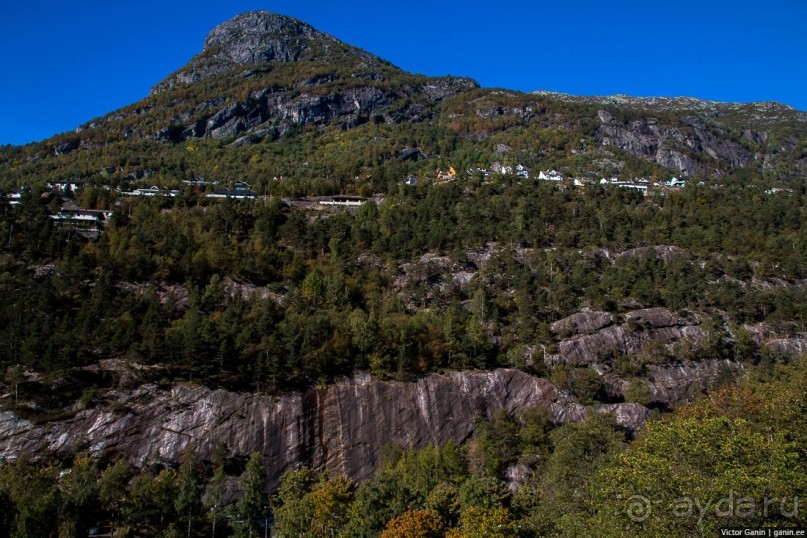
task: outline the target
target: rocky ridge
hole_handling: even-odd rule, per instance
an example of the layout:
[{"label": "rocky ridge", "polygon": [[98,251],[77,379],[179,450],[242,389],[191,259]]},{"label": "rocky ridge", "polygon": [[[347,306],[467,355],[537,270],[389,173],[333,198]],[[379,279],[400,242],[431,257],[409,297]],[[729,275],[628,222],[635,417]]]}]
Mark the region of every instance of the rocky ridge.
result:
[{"label": "rocky ridge", "polygon": [[[677,170],[683,175],[721,175],[715,169],[716,164],[725,168],[745,168],[758,164],[766,171],[778,170],[776,163],[780,156],[792,153],[798,143],[797,133],[803,133],[807,123],[807,113],[777,102],[736,103],[712,101],[688,97],[635,97],[624,95],[602,96],[578,96],[546,91],[536,91],[533,95],[550,99],[599,107],[597,111],[598,126],[593,138],[604,146],[616,147],[670,169]],[[792,170],[798,174],[807,169],[807,159],[796,157]],[[639,119],[616,119],[625,112],[641,115]],[[671,113],[680,117],[672,123],[665,118]],[[741,131],[738,136],[730,133],[737,130]]]},{"label": "rocky ridge", "polygon": [[547,356],[546,361],[551,367],[557,364],[565,364],[569,366],[588,366],[599,362],[609,357],[639,353],[645,350],[651,345],[663,344],[672,355],[686,341],[696,348],[707,336],[699,326],[700,318],[697,314],[690,315],[689,319],[681,318],[665,308],[649,308],[628,312],[624,315],[622,323],[615,323],[615,318],[607,312],[586,312],[574,314],[553,324],[552,329],[555,334],[563,338],[558,344],[558,354]]},{"label": "rocky ridge", "polygon": [[621,94],[606,96],[580,96],[544,90],[531,92],[535,95],[571,102],[588,103],[657,111],[696,110],[719,113],[724,112],[746,110],[751,110],[760,115],[792,114],[801,121],[807,122],[807,112],[800,111],[788,105],[772,101],[767,101],[744,103],[714,101],[683,96],[679,97],[637,97]]},{"label": "rocky ridge", "polygon": [[413,102],[410,98],[425,94],[432,104],[475,86],[475,81],[450,77],[431,80],[421,85],[392,90],[377,86],[360,84],[332,91],[311,88],[329,84],[325,81],[313,82],[304,89],[269,87],[253,93],[249,99],[225,105],[221,102],[206,102],[174,118],[171,125],[163,128],[152,136],[157,140],[178,142],[192,138],[225,138],[242,135],[233,142],[234,147],[248,145],[267,138],[274,140],[296,126],[322,126],[337,125],[346,130],[368,122],[392,124],[410,121],[415,122],[427,119],[431,112],[425,104]]}]

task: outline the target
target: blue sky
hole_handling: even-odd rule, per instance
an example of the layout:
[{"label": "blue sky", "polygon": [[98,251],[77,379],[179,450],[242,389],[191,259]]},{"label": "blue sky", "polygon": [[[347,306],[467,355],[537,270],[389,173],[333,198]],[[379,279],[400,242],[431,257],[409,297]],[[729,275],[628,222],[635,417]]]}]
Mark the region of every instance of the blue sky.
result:
[{"label": "blue sky", "polygon": [[187,62],[200,48],[209,29],[240,12],[262,9],[296,17],[351,44],[364,48],[409,71],[431,75],[449,74],[474,78],[484,86],[527,91],[542,89],[583,95],[626,94],[640,96],[692,96],[707,99],[733,101],[776,100],[807,111],[807,1],[803,0],[624,0],[532,1],[512,0],[455,2],[412,0],[405,2],[354,1],[144,0],[133,2],[86,0],[70,2],[9,0],[0,17],[0,144],[21,144],[70,130],[82,123],[145,97],[152,86]]}]

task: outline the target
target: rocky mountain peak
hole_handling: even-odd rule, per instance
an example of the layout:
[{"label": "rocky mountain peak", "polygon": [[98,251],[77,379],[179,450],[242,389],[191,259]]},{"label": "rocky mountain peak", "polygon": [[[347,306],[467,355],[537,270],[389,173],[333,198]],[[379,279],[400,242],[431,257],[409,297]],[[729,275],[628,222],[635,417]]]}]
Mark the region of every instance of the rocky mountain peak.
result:
[{"label": "rocky mountain peak", "polygon": [[238,65],[251,65],[272,62],[289,62],[297,60],[312,47],[312,42],[320,42],[324,44],[332,44],[336,41],[332,36],[318,31],[308,24],[290,17],[264,11],[254,11],[241,14],[215,27],[208,35],[204,44],[204,51],[212,54],[219,59]]},{"label": "rocky mountain peak", "polygon": [[159,84],[152,90],[152,94],[167,90],[179,83],[189,83],[198,82],[241,66],[250,66],[277,62],[281,63],[322,59],[335,55],[351,57],[371,66],[386,63],[375,55],[347,44],[295,18],[265,11],[253,11],[240,14],[212,29],[205,40],[203,50],[186,66]]}]

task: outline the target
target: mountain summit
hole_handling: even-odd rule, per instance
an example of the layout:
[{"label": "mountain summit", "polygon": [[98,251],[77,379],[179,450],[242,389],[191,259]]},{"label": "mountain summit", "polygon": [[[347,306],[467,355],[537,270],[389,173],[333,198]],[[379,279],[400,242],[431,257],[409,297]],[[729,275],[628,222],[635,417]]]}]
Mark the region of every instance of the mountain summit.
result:
[{"label": "mountain summit", "polygon": [[151,93],[162,92],[180,83],[200,82],[240,66],[253,66],[277,62],[283,63],[302,61],[324,60],[337,61],[341,59],[359,60],[367,66],[377,66],[386,63],[375,55],[347,44],[326,33],[317,30],[307,23],[288,16],[262,11],[254,11],[241,14],[215,27],[205,39],[203,50],[183,68],[156,86]]}]

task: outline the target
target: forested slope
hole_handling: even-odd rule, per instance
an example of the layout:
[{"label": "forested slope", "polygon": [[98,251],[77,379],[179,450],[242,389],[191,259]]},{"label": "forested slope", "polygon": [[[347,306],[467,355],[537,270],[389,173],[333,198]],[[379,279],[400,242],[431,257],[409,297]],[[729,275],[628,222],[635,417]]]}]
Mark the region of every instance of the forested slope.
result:
[{"label": "forested slope", "polygon": [[[290,468],[271,507],[284,535],[405,536],[413,527],[436,537],[507,531],[506,535],[642,532],[661,536],[680,524],[692,534],[743,521],[718,517],[671,519],[666,508],[672,498],[731,494],[789,499],[803,491],[803,357],[807,348],[807,145],[805,113],[772,103],[732,104],[683,99],[588,98],[481,88],[468,78],[416,76],[288,17],[252,12],[213,29],[201,53],[142,101],[43,142],[0,150],[0,369],[4,372],[0,432],[7,463],[0,487],[0,530],[17,536],[78,535],[99,521],[128,527],[133,536],[187,528],[202,536],[211,522],[240,534],[268,514],[265,488]],[[453,417],[450,402],[429,402],[420,388],[446,383],[462,394],[464,414]],[[232,412],[219,423],[216,436],[202,435],[213,399]],[[621,501],[639,495],[649,500],[652,518],[632,519]],[[249,451],[284,444],[300,451],[251,457]],[[370,441],[344,442],[346,425],[367,430]],[[148,438],[126,447],[117,424]],[[747,521],[789,525],[794,519],[780,514]],[[355,453],[367,453],[368,468],[353,466]],[[302,411],[292,418],[282,402],[295,402]],[[554,169],[564,181],[536,179]],[[417,413],[394,406],[417,400]],[[316,476],[326,468],[349,476]],[[667,180],[689,175],[685,187]]]}]

